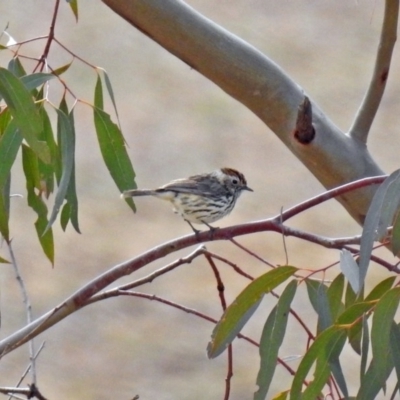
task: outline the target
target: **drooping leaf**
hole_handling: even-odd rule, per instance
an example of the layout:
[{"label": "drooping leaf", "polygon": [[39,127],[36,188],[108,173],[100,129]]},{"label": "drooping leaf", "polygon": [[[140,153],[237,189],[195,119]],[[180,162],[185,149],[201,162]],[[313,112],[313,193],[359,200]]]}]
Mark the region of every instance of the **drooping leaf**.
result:
[{"label": "drooping leaf", "polygon": [[344,274],[339,274],[333,281],[330,285],[327,290],[327,295],[329,304],[330,312],[332,320],[335,320],[339,314],[343,311],[343,305],[342,301],[344,290]]},{"label": "drooping leaf", "polygon": [[337,319],[335,323],[338,324],[348,325],[349,327],[347,332],[350,344],[355,351],[359,354],[361,353],[362,325],[362,316],[372,310],[376,303],[375,301],[361,301],[353,304],[343,311],[343,312]]},{"label": "drooping leaf", "polygon": [[371,338],[372,356],[373,354],[374,364],[377,372],[382,374],[378,378],[383,384],[385,379],[385,375],[387,363],[387,354],[390,353],[390,334],[394,317],[398,308],[400,299],[400,288],[396,287],[385,293],[378,302],[375,309],[372,321]]},{"label": "drooping leaf", "polygon": [[273,400],[287,400],[287,398],[289,394],[289,390],[287,390],[282,392],[281,392],[276,395],[271,399]]},{"label": "drooping leaf", "polygon": [[349,307],[343,311],[343,313],[339,316],[335,322],[335,324],[346,325],[350,325],[354,323],[363,316],[363,314],[367,313],[373,309],[376,304],[376,301],[364,301],[353,304]]},{"label": "drooping leaf", "polygon": [[282,344],[286,332],[287,322],[291,304],[297,289],[297,281],[291,281],[286,287],[280,297],[276,306],[274,307],[267,320],[262,333],[260,344],[260,367],[257,378],[258,391],[254,395],[254,400],[264,400],[268,392],[276,368],[279,348]]},{"label": "drooping leaf", "polygon": [[0,233],[6,242],[10,242],[9,233],[9,225],[10,203],[10,193],[11,179],[11,175],[9,174],[7,179],[5,183],[1,189],[0,187]]},{"label": "drooping leaf", "polygon": [[[348,399],[348,391],[347,384],[345,378],[345,376],[342,369],[339,358],[339,355],[335,356],[333,354],[330,358],[329,363],[331,370],[332,374],[334,377],[336,382],[344,396],[344,398]],[[341,351],[345,345],[346,339],[345,335],[343,335],[341,339],[336,345],[336,349]]]},{"label": "drooping leaf", "polygon": [[256,310],[264,295],[268,293],[276,287],[285,281],[297,271],[297,268],[289,266],[284,266],[272,270],[254,280],[243,290],[229,307],[225,311],[223,315],[213,331],[211,340],[207,348],[207,353],[209,358],[214,358],[221,354],[234,339],[246,323]]},{"label": "drooping leaf", "polygon": [[0,190],[4,187],[5,183],[9,176],[11,168],[14,163],[17,154],[22,142],[22,137],[16,124],[13,119],[8,125],[0,139]]},{"label": "drooping leaf", "polygon": [[360,381],[366,372],[366,367],[367,365],[370,341],[368,325],[368,321],[366,315],[364,315],[362,319],[362,342],[361,349],[359,354],[361,354],[360,373]]},{"label": "drooping leaf", "polygon": [[58,76],[62,75],[64,73],[69,69],[73,62],[72,60],[71,62],[64,65],[53,70],[52,73],[53,75]]},{"label": "drooping leaf", "polygon": [[113,105],[114,111],[115,112],[119,127],[121,126],[119,118],[118,110],[116,104],[114,93],[112,87],[111,82],[107,73],[103,68],[103,70],[104,78],[106,85],[107,90],[110,97]]},{"label": "drooping leaf", "polygon": [[[345,329],[337,325],[332,325],[319,334],[304,356],[297,370],[293,380],[290,395],[290,400],[307,399],[314,399],[319,396],[323,387],[326,383],[330,374],[330,370],[329,361],[333,354],[336,356],[338,350],[344,343],[346,336]],[[302,397],[302,386],[312,366],[320,358],[319,369],[315,371],[313,382],[308,385]]]},{"label": "drooping leaf", "polygon": [[102,110],[104,110],[104,106],[103,93],[102,83],[100,75],[97,75],[97,77],[94,94],[94,106],[99,109]]},{"label": "drooping leaf", "polygon": [[8,108],[6,108],[0,111],[0,137],[4,132],[5,130],[8,126],[11,120],[11,115]]},{"label": "drooping leaf", "polygon": [[6,69],[0,67],[0,93],[4,99],[8,106],[15,122],[25,140],[35,153],[46,163],[51,162],[49,148],[45,142],[37,140],[43,128],[43,124],[38,111],[34,103],[30,93],[19,79]]},{"label": "drooping leaf", "polygon": [[61,178],[58,186],[53,208],[46,228],[46,232],[49,229],[56,219],[58,214],[65,199],[70,181],[74,163],[74,159],[75,139],[69,117],[60,109],[56,109],[60,130],[59,135],[61,139],[61,143],[58,144],[61,149],[62,171]]},{"label": "drooping leaf", "polygon": [[[78,219],[78,202],[76,190],[75,175],[75,156],[73,160],[71,175],[66,195],[66,199],[67,203],[63,207],[61,218],[61,225],[64,231],[66,228],[66,224],[70,221],[75,230],[79,233],[81,233],[80,231]],[[71,131],[73,142],[73,146],[74,148],[73,153],[75,153],[75,126],[73,110],[67,115],[70,121]],[[65,217],[68,216],[68,218]]]},{"label": "drooping leaf", "polygon": [[[110,116],[99,108],[94,108],[94,118],[96,131],[99,144],[103,159],[114,181],[121,193],[125,190],[135,187],[135,174],[126,149],[124,140],[121,132],[117,125],[111,121]],[[136,209],[133,201],[126,201],[134,212]]]},{"label": "drooping leaf", "polygon": [[349,282],[355,293],[358,293],[360,289],[359,271],[359,267],[357,263],[354,259],[352,255],[347,249],[343,249],[340,254],[340,266],[341,270],[346,277]]},{"label": "drooping leaf", "polygon": [[72,11],[75,17],[77,23],[78,21],[78,0],[67,0],[67,1],[70,5]]},{"label": "drooping leaf", "polygon": [[395,217],[394,219],[392,231],[391,246],[392,253],[396,256],[400,256],[400,212],[397,212]]},{"label": "drooping leaf", "polygon": [[365,301],[371,301],[378,300],[386,293],[391,289],[393,285],[396,278],[396,277],[392,276],[385,279],[377,284],[370,292],[367,296],[366,295]]},{"label": "drooping leaf", "polygon": [[369,264],[370,259],[372,252],[374,241],[382,238],[386,234],[386,230],[393,218],[396,209],[395,204],[399,205],[400,187],[400,171],[398,170],[390,175],[379,187],[374,196],[366,216],[362,235],[360,245],[359,272],[359,288],[363,287]]},{"label": "drooping leaf", "polygon": [[360,386],[357,395],[356,400],[374,400],[378,398],[377,395],[381,390],[385,390],[386,386],[386,381],[391,373],[394,366],[392,357],[390,353],[386,353],[386,354],[382,356],[385,361],[384,371],[378,369],[374,359],[371,360],[369,367],[366,372],[361,378]]},{"label": "drooping leaf", "polygon": [[0,263],[9,264],[10,264],[12,263],[8,260],[0,256]]},{"label": "drooping leaf", "polygon": [[350,284],[348,284],[346,288],[345,297],[345,308],[347,308],[351,305],[355,303],[357,300],[357,295],[352,288]]},{"label": "drooping leaf", "polygon": [[327,287],[324,283],[309,279],[306,279],[306,285],[309,298],[312,305],[318,316],[318,332],[320,332],[328,327],[332,324],[332,317],[331,313],[328,299],[327,294]]},{"label": "drooping leaf", "polygon": [[397,389],[399,392],[399,396],[400,394],[400,388],[399,384],[400,380],[400,328],[398,324],[394,323],[393,323],[391,328],[390,337],[390,352],[392,356],[395,369],[397,378]]},{"label": "drooping leaf", "polygon": [[51,159],[51,163],[47,164],[42,162],[40,159],[38,160],[39,172],[41,183],[41,190],[47,199],[52,192],[53,194],[55,184],[54,179],[55,175],[59,174],[61,177],[61,162],[57,145],[55,141],[52,126],[48,115],[45,108],[41,107],[39,110],[39,112],[43,122],[43,130],[40,136],[40,140],[45,141],[49,147]]},{"label": "drooping leaf", "polygon": [[8,64],[8,71],[9,71],[15,75],[16,77],[20,78],[27,74],[26,73],[26,72],[19,58],[20,57],[13,57]]},{"label": "drooping leaf", "polygon": [[47,216],[47,207],[40,195],[36,194],[35,189],[40,189],[40,179],[38,163],[38,158],[32,149],[23,144],[22,147],[22,154],[23,168],[26,179],[28,205],[34,210],[38,217],[35,223],[35,226],[38,238],[42,248],[45,254],[52,264],[54,264],[54,247],[53,234],[51,228],[44,232],[48,223]]},{"label": "drooping leaf", "polygon": [[[361,344],[362,334],[361,329],[362,327],[361,320],[360,320],[353,323],[348,331],[348,337],[350,345],[357,354],[361,354]],[[346,289],[345,298],[345,310],[351,307],[357,302],[362,302],[364,299],[364,291],[363,287],[358,295],[354,291],[349,282]]]},{"label": "drooping leaf", "polygon": [[39,73],[35,73],[21,77],[21,81],[29,91],[38,87],[42,85],[55,77],[53,74],[40,72]]}]

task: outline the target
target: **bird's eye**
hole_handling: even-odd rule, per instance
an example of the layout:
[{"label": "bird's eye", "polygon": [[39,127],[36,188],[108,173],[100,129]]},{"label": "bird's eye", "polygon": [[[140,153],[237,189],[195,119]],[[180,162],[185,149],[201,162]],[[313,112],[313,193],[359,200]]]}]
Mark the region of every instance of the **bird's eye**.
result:
[{"label": "bird's eye", "polygon": [[232,182],[235,186],[236,185],[238,184],[238,180],[237,179],[233,179]]}]

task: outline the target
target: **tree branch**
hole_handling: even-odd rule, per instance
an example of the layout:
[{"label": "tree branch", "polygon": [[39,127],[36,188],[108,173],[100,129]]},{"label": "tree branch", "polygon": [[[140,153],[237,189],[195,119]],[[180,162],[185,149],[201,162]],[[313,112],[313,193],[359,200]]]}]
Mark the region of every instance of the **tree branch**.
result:
[{"label": "tree branch", "polygon": [[[372,158],[363,143],[344,134],[332,123],[314,102],[310,100],[313,112],[312,118],[315,134],[311,143],[304,145],[295,138],[297,112],[299,105],[304,102],[305,92],[277,65],[252,46],[204,17],[182,1],[174,0],[102,0],[106,5],[146,35],[220,87],[224,91],[243,104],[258,116],[304,164],[321,183],[326,188],[336,187],[361,178],[384,174]],[[337,198],[356,221],[362,224],[376,188],[370,187]]]},{"label": "tree branch", "polygon": [[[94,279],[73,294],[61,304],[0,342],[0,358],[44,331],[71,314],[88,304],[90,299],[106,287],[120,278],[129,275],[152,262],[177,251],[198,244],[214,240],[230,240],[234,237],[259,232],[270,231],[299,237],[306,240],[324,245],[328,247],[340,248],[344,245],[343,241],[339,243],[323,237],[318,243],[318,236],[303,232],[300,236],[299,231],[286,227],[281,223],[298,212],[303,211],[336,196],[367,185],[376,184],[378,178],[369,178],[346,185],[343,189],[334,189],[319,196],[319,203],[317,197],[309,200],[297,206],[297,210],[293,207],[287,211],[287,217],[285,211],[270,219],[209,231],[204,231],[197,234],[192,234],[167,242],[125,262],[115,266]],[[188,261],[196,257],[200,249],[198,249],[188,257]],[[175,267],[177,263],[172,263],[171,268]],[[380,181],[385,177],[379,177]]]},{"label": "tree branch", "polygon": [[385,6],[384,17],[379,45],[373,73],[368,89],[358,111],[352,126],[350,129],[349,134],[352,138],[356,139],[365,144],[367,142],[368,134],[379,106],[385,89],[388,77],[393,50],[397,36],[397,31],[399,7],[399,0],[385,0]]}]

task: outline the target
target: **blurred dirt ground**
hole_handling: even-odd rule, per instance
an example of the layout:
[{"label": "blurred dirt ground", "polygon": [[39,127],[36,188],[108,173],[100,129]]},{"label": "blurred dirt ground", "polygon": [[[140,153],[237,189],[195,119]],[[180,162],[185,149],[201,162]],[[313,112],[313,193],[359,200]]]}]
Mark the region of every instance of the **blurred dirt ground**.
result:
[{"label": "blurred dirt ground", "polygon": [[[91,63],[107,70],[112,81],[124,133],[140,187],[158,186],[172,179],[227,166],[242,170],[254,192],[242,196],[231,216],[221,221],[220,226],[265,218],[321,192],[323,188],[257,117],[208,81],[121,19],[99,1],[80,1],[79,20],[77,25],[67,4],[62,2],[55,35],[61,42]],[[222,399],[226,369],[226,355],[211,361],[206,358],[205,349],[213,327],[210,323],[155,302],[130,298],[117,298],[88,307],[62,322],[35,340],[36,346],[45,341],[45,347],[38,361],[38,385],[48,399],[129,399],[138,393],[141,400],[171,400]],[[375,0],[347,1],[317,0],[232,0],[226,1],[194,0],[187,3],[261,50],[285,69],[344,131],[350,126],[372,72],[382,20],[382,3]],[[40,250],[33,228],[35,216],[23,199],[12,199],[11,228],[15,253],[29,292],[35,316],[41,315],[91,279],[111,267],[165,241],[189,233],[188,226],[171,212],[169,205],[150,198],[138,199],[135,216],[121,199],[102,161],[96,142],[90,107],[80,104],[76,110],[77,142],[77,187],[79,197],[81,236],[68,227],[66,234],[55,226],[56,264],[53,270]],[[206,261],[199,259],[140,289],[158,295],[218,318],[221,313],[215,281]],[[386,92],[369,141],[370,151],[388,173],[398,168],[398,145],[399,108],[400,52],[396,49]],[[0,29],[9,24],[9,33],[18,41],[47,34],[54,3],[47,0],[25,1],[1,0],[0,5]],[[292,220],[292,226],[327,236],[346,236],[359,233],[360,229],[336,202],[329,202]],[[237,339],[234,349],[234,376],[232,380],[232,400],[252,399],[258,366],[258,350]],[[25,317],[20,293],[10,266],[1,264],[1,338],[25,324]],[[287,243],[290,263],[299,267],[316,269],[337,261],[338,253],[290,239]],[[238,238],[240,242],[272,263],[285,264],[282,238],[275,234],[267,233]],[[92,102],[96,74],[89,68],[76,61],[64,77],[77,97]],[[28,348],[24,347],[4,358],[0,364],[0,386],[11,386],[17,382],[28,362]],[[207,248],[234,261],[255,277],[266,270],[261,263],[226,243],[209,243]],[[266,316],[276,301],[268,296],[244,332],[258,340]],[[305,338],[299,325],[290,320],[290,330],[281,353],[282,357],[301,353],[298,343]],[[220,264],[229,302],[247,283]],[[314,316],[303,288],[297,293],[295,309],[308,321]],[[26,194],[19,161],[13,172],[12,192]],[[54,42],[51,52],[51,65],[59,66],[71,60]],[[290,382],[290,376],[278,366],[272,393]],[[126,278],[126,282],[144,275],[176,258],[176,254]],[[41,41],[23,47],[21,53],[38,56],[45,44]],[[59,101],[60,88],[52,82],[50,96],[54,102]],[[350,351],[342,362],[347,373],[355,359]],[[372,266],[371,282],[385,275],[381,268]],[[0,65],[5,66],[11,54],[3,50],[0,54]],[[3,244],[0,255],[7,257],[7,249]]]}]

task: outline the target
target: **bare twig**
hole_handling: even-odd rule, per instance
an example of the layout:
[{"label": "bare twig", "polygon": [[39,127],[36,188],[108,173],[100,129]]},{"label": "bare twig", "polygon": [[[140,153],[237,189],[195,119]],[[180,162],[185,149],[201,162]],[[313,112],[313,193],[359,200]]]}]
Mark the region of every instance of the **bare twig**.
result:
[{"label": "bare twig", "polygon": [[[27,291],[16,260],[12,246],[12,240],[8,243],[7,243],[12,265],[14,269],[16,278],[18,283],[20,287],[21,292],[26,311],[26,317],[28,325],[32,322],[32,308]],[[36,357],[35,352],[34,343],[33,339],[29,341],[30,366],[30,370],[32,375],[32,381],[35,385],[37,380],[36,373]]]},{"label": "bare twig", "polygon": [[[224,293],[225,287],[222,280],[218,269],[211,255],[206,253],[205,252],[205,257],[210,265],[216,279],[217,283],[217,288],[223,312],[227,309],[227,305]],[[231,379],[233,375],[233,357],[232,344],[229,344],[227,354],[228,361],[227,364],[227,374],[225,380],[225,389],[224,400],[228,400],[229,399],[231,384]]]},{"label": "bare twig", "polygon": [[273,269],[277,267],[273,264],[264,259],[260,256],[246,247],[235,240],[236,239],[231,238],[230,241],[236,246],[248,254],[255,258],[259,261]]},{"label": "bare twig", "polygon": [[379,106],[383,95],[388,77],[393,50],[397,36],[397,30],[399,7],[399,0],[385,0],[385,6],[384,17],[379,45],[373,73],[368,89],[357,113],[354,121],[350,129],[349,134],[352,138],[356,139],[363,143],[367,143],[368,134]]},{"label": "bare twig", "polygon": [[41,393],[35,384],[30,384],[27,388],[9,387],[0,387],[0,393],[10,395],[14,398],[24,400],[24,398],[15,395],[20,394],[21,394],[25,396],[29,399],[37,398],[39,400],[46,400],[46,399]]},{"label": "bare twig", "polygon": [[[126,296],[130,296],[143,298],[154,301],[157,301],[161,303],[178,309],[201,318],[215,324],[219,321],[209,316],[192,309],[168,300],[159,297],[159,296],[137,292],[117,290],[107,292],[110,296],[107,297],[114,297],[122,295]],[[259,343],[247,336],[240,333],[236,337],[244,340],[249,343],[259,348]],[[295,371],[282,359],[278,357],[278,363],[280,364],[293,376],[295,375]]]},{"label": "bare twig", "polygon": [[279,214],[275,219],[279,219],[283,222],[302,212],[331,199],[344,194],[367,186],[381,184],[387,177],[387,175],[379,175],[381,176],[376,176],[365,178],[355,181],[346,184],[329,190],[325,192],[296,205],[289,209]]},{"label": "bare twig", "polygon": [[[18,382],[15,386],[15,387],[19,387],[26,376],[29,372],[31,368],[31,364],[29,364],[21,376]],[[43,341],[36,353],[34,359],[36,360],[43,349],[45,345],[45,341],[44,343]],[[9,400],[10,400],[16,396],[10,395]]]},{"label": "bare twig", "polygon": [[40,59],[39,63],[36,68],[40,66],[40,70],[42,71],[44,67],[47,63],[47,58],[50,50],[51,44],[54,38],[55,26],[59,8],[60,0],[56,0],[53,15],[47,40],[43,53]]}]

